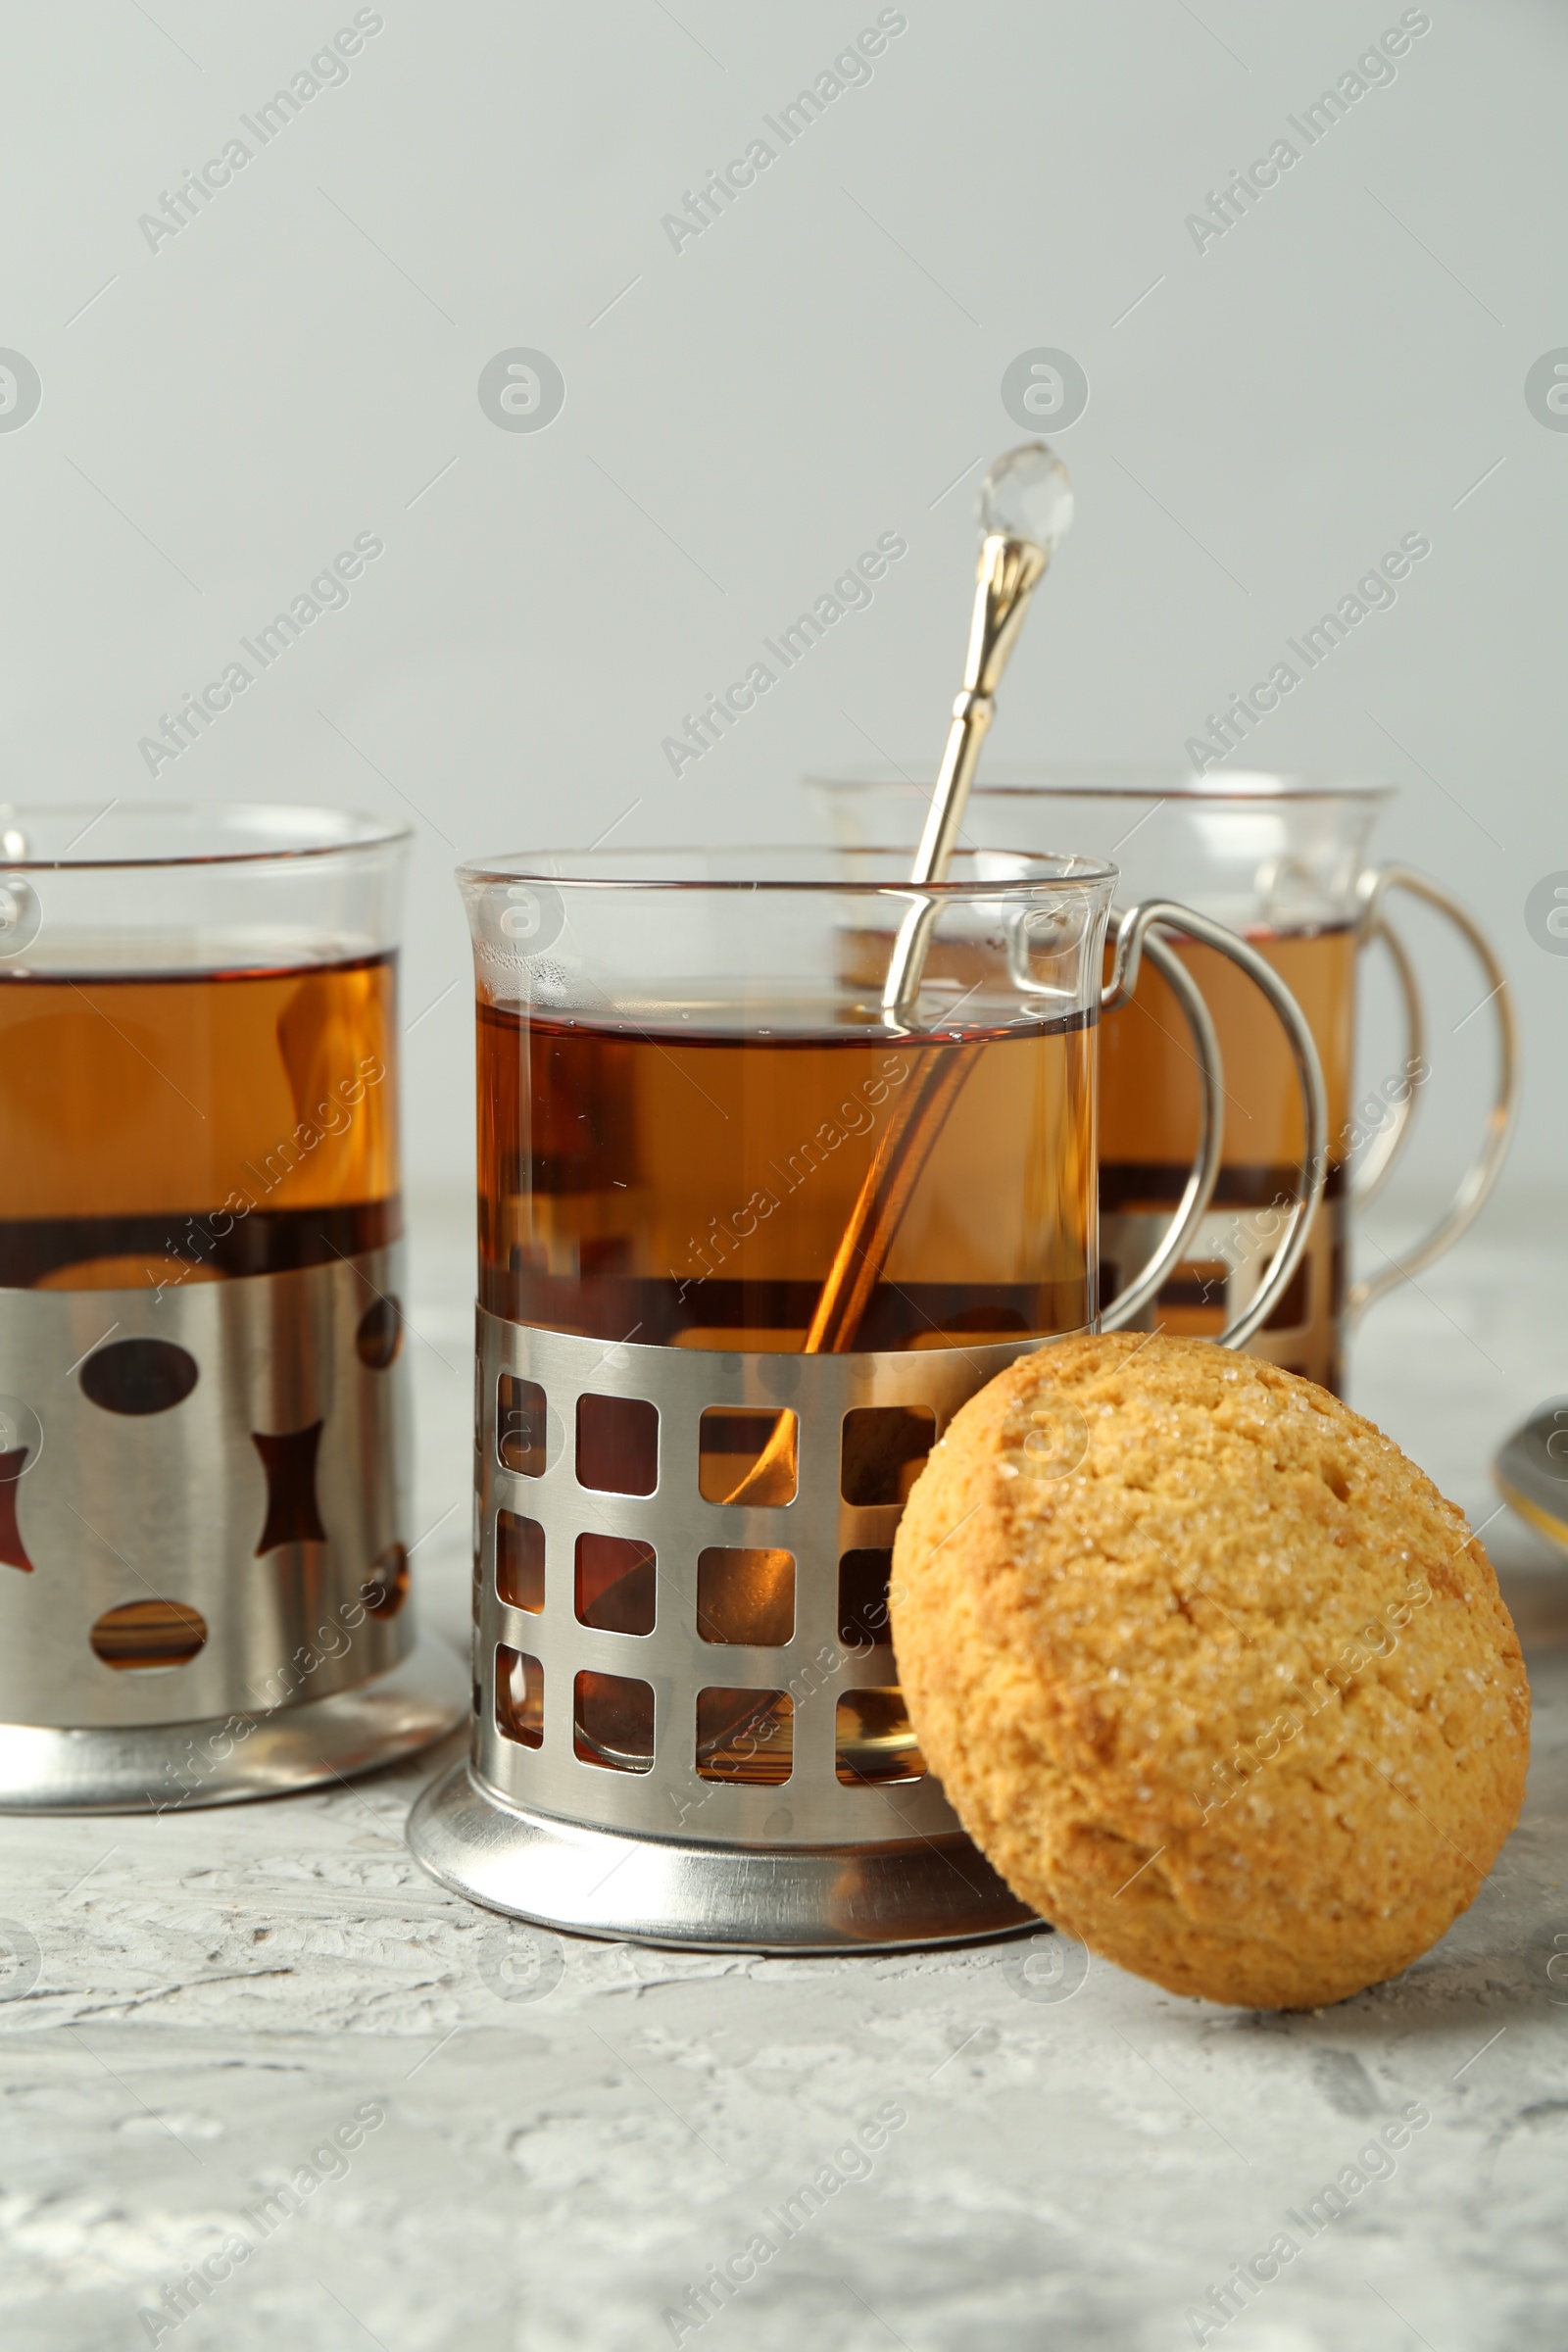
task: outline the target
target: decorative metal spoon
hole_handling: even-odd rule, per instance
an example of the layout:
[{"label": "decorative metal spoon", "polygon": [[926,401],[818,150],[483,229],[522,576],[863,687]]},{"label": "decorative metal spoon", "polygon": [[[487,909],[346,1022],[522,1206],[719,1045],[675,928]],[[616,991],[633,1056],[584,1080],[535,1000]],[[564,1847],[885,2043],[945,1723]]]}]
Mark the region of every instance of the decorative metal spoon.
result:
[{"label": "decorative metal spoon", "polygon": [[[958,838],[972,781],[994,711],[994,696],[1017,638],[1031,596],[1073,518],[1074,499],[1068,471],[1045,443],[1028,443],[1001,457],[984,477],[979,502],[982,536],[963,684],[955,701],[946,748],[910,880],[917,885],[945,879]],[[881,999],[885,1017],[902,1026],[916,999],[936,906],[921,900],[906,914],[891,956]]]}]

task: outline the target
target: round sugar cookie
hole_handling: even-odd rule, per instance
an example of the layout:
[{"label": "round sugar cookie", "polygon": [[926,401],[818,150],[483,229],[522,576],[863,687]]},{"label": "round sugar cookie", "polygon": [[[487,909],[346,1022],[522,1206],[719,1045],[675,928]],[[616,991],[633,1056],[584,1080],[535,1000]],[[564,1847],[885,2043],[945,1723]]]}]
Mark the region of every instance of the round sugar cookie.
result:
[{"label": "round sugar cookie", "polygon": [[1528,1758],[1529,1693],[1519,1644],[1486,1554],[1459,1513],[1387,1437],[1320,1388],[1269,1364],[1199,1341],[1110,1334],[1063,1342],[1019,1360],[961,1408],[912,1490],[894,1547],[892,1627],[901,1680],[923,1753],[974,1839],[1021,1899],[1099,1953],[1177,1992],[1256,2007],[1302,2008],[1335,2001],[1396,1973],[1430,1947],[1470,1903],[1518,1816]]}]

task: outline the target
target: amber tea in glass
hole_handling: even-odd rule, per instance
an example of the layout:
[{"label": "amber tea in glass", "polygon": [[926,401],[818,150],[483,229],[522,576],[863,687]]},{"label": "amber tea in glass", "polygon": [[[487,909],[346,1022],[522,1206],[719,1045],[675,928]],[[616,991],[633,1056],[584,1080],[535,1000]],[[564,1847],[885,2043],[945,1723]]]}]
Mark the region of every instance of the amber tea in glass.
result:
[{"label": "amber tea in glass", "polygon": [[396,967],[392,954],[306,962],[271,956],[253,969],[95,970],[90,941],[45,939],[22,964],[0,964],[0,1287],[81,1290],[158,1287],[285,1271],[382,1247],[400,1233],[395,1073]]},{"label": "amber tea in glass", "polygon": [[751,1004],[727,1025],[712,1012],[657,1027],[486,1003],[478,1010],[480,1284],[485,1306],[517,1321],[617,1341],[742,1349],[800,1349],[845,1225],[905,1095],[928,1085],[932,1064],[962,1063],[961,1111],[946,1120],[919,1171],[858,1327],[857,1347],[888,1350],[1037,1336],[1084,1327],[1092,1315],[1093,1135],[1090,1117],[1091,1016],[1080,1012],[994,1026],[961,1011],[940,1036],[900,1037],[872,1017],[834,1028],[817,1005],[782,999]]}]

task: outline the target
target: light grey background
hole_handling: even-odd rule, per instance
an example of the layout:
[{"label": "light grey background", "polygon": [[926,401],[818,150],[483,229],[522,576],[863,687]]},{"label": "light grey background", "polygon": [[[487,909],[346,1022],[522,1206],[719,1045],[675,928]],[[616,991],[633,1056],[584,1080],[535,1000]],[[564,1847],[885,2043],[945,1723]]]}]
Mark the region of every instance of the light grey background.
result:
[{"label": "light grey background", "polygon": [[[305,797],[408,812],[417,826],[407,971],[409,1144],[416,1178],[466,1181],[471,1134],[467,952],[450,865],[486,849],[802,836],[801,771],[935,747],[962,648],[978,464],[1020,437],[999,398],[1005,365],[1033,345],[1067,349],[1089,374],[1090,404],[1060,439],[1079,510],[1007,683],[996,758],[1180,760],[1184,740],[1409,530],[1430,534],[1433,555],[1258,730],[1256,762],[1386,774],[1402,792],[1379,841],[1463,890],[1493,927],[1524,1002],[1531,1083],[1509,1187],[1555,1179],[1564,1142],[1557,1063],[1568,964],[1526,933],[1531,886],[1568,861],[1557,706],[1568,443],[1526,408],[1527,369],[1567,338],[1563,12],[1546,4],[1432,5],[1430,32],[1236,227],[1200,254],[1184,221],[1402,14],[1394,5],[909,0],[906,30],[712,227],[675,252],[661,220],[878,17],[876,6],[609,0],[590,8],[386,0],[383,30],[177,235],[151,249],[137,221],[354,17],[354,8],[91,0],[69,11],[10,10],[2,183],[9,229],[0,338],[39,370],[39,413],[0,442],[8,798]],[[904,533],[909,556],[700,763],[675,779],[660,745],[884,531]],[[155,783],[137,744],[362,530],[384,537],[386,556]],[[1425,1180],[1458,1165],[1483,1086],[1484,1017],[1451,1034],[1480,992],[1451,958],[1438,990],[1439,1080],[1423,1112]],[[484,364],[514,345],[544,350],[564,374],[564,409],[542,432],[499,431],[476,396]]]},{"label": "light grey background", "polygon": [[[1563,12],[1542,0],[1432,1],[1433,30],[1236,230],[1199,255],[1183,220],[1401,13],[1348,1],[908,0],[908,30],[716,226],[676,255],[660,219],[876,17],[876,6],[490,5],[386,0],[384,32],[177,238],[150,252],[136,221],[353,17],[354,7],[86,0],[6,12],[0,341],[39,369],[40,411],[0,444],[6,767],[0,799],[269,795],[412,809],[417,829],[407,987],[410,1159],[424,1186],[465,1183],[471,1139],[467,949],[449,868],[461,853],[616,839],[798,834],[797,774],[939,741],[966,619],[973,470],[1017,436],[998,385],[1020,350],[1064,347],[1090,376],[1088,412],[1061,437],[1080,510],[1007,683],[997,757],[1161,760],[1409,529],[1431,534],[1432,558],[1259,731],[1260,760],[1388,774],[1403,791],[1382,842],[1464,890],[1493,926],[1525,1002],[1530,1088],[1516,1160],[1484,1234],[1367,1331],[1356,1394],[1480,1519],[1492,1444],[1560,1378],[1561,1233],[1517,1204],[1560,1170],[1563,958],[1526,934],[1526,895],[1568,858],[1556,736],[1567,443],[1526,409],[1526,371],[1567,339]],[[1227,2345],[1485,2348],[1561,2343],[1560,2161],[1545,2131],[1562,2057],[1542,1956],[1560,1928],[1560,1601],[1551,1570],[1532,1825],[1473,1913],[1409,1980],[1316,2020],[1217,2018],[1105,1970],[1063,2010],[1017,2002],[998,1952],[838,1967],[578,1954],[547,2007],[496,2003],[466,1956],[479,1920],[418,1879],[399,1840],[409,1776],[222,1816],[8,1835],[7,1908],[31,1922],[49,1973],[24,2007],[11,2197],[17,2342],[54,2352],[141,2341],[133,2312],[211,2244],[201,2230],[258,2193],[365,2093],[391,2110],[358,2181],[330,2190],[186,2341],[431,2351],[663,2341],[658,2311],[822,2156],[872,2080],[915,2086],[900,2153],[740,2317],[749,2343],[1169,2345],[1184,2306],[1353,2150],[1378,2101],[1430,2098],[1439,2124],[1368,2221]],[[463,1230],[437,1213],[416,1226],[423,1552],[438,1622],[459,1631],[467,1577]],[[907,536],[908,559],[680,783],[660,741],[884,530]],[[364,529],[386,556],[155,785],[136,742]],[[1457,1162],[1482,1078],[1470,973],[1440,986],[1441,1076],[1421,1113],[1432,1177]],[[515,345],[553,356],[567,399],[544,432],[500,432],[478,407],[480,369]]]}]

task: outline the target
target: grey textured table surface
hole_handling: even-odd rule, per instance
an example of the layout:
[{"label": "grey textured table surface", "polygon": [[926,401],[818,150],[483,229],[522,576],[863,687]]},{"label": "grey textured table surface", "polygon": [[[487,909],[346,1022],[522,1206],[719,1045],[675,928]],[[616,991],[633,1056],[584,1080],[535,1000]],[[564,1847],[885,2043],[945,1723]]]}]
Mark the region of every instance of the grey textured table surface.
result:
[{"label": "grey textured table surface", "polygon": [[[1536,1699],[1533,1781],[1524,1820],[1471,1913],[1406,1977],[1327,2012],[1284,2019],[1187,2003],[1098,1962],[1075,1988],[1021,1972],[1017,1945],[883,1960],[701,1959],[574,1941],[521,1991],[496,1969],[498,1924],[440,1891],[408,1857],[402,1821],[439,1755],[327,1793],[147,1821],[0,1822],[0,1910],[37,1937],[43,1967],[22,1998],[0,1993],[0,2339],[10,2352],[101,2352],[158,2341],[211,2351],[383,2352],[633,2352],[667,2343],[945,2352],[972,2344],[1149,2352],[1197,2339],[1187,2312],[1284,2230],[1301,2249],[1212,2340],[1233,2352],[1559,2352],[1567,2340],[1568,1966],[1547,1967],[1568,1945],[1568,1570],[1507,1514],[1486,1531],[1527,1643]],[[1494,1512],[1489,1454],[1516,1418],[1561,1387],[1568,1264],[1548,1222],[1496,1211],[1449,1263],[1378,1311],[1357,1343],[1351,1399],[1395,1434],[1479,1524]],[[466,1632],[470,1299],[467,1219],[435,1203],[416,1223],[421,1605],[459,1642]],[[1310,2240],[1297,2217],[1407,2104],[1430,2117],[1396,2153],[1359,2166],[1347,2212]],[[176,2325],[180,2278],[237,2231],[252,2251]],[[687,2293],[731,2258],[756,2273],[701,2326]],[[764,2263],[744,2251],[816,2179],[821,2202]],[[312,2162],[341,2125],[358,2147]],[[292,2181],[297,2210],[266,2200]]]}]

